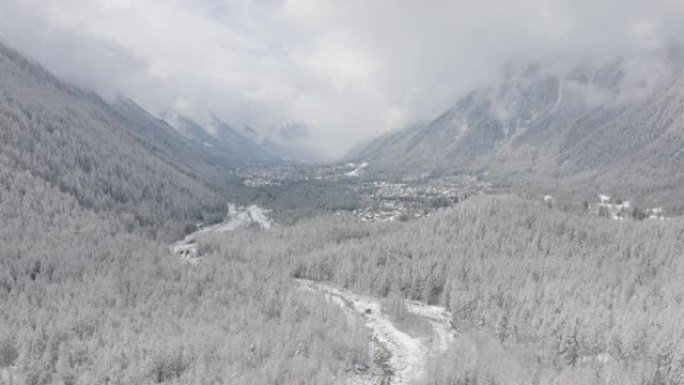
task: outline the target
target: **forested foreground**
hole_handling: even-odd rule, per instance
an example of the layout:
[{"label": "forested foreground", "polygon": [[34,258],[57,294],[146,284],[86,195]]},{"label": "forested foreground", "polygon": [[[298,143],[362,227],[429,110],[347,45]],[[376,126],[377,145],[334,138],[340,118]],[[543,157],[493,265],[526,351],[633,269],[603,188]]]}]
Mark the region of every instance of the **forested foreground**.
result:
[{"label": "forested foreground", "polygon": [[[216,254],[198,266],[183,264],[169,252],[166,244],[154,243],[138,235],[136,230],[113,215],[99,215],[81,208],[76,200],[27,173],[5,174],[6,185],[0,183],[0,284],[0,384],[324,384],[370,366],[366,331],[346,317],[342,310],[316,295],[296,289],[291,283],[289,268],[275,253],[250,253],[248,238],[241,242],[244,250],[240,255]],[[311,252],[310,245],[301,249],[301,253]]]},{"label": "forested foreground", "polygon": [[0,251],[0,373],[4,382],[19,384],[336,384],[374,365],[368,352],[369,332],[324,298],[295,288],[291,278],[322,279],[358,292],[395,299],[397,295],[448,307],[459,335],[445,355],[431,357],[424,384],[681,384],[684,380],[683,288],[680,282],[683,271],[684,222],[680,220],[654,221],[620,221],[570,214],[512,197],[477,197],[427,218],[406,223],[359,223],[342,215],[315,218],[261,232],[250,230],[212,235],[200,242],[201,262],[197,265],[182,264],[163,245],[148,241],[115,220],[80,210],[75,200],[41,185],[26,191],[2,190],[2,199],[17,203],[2,206],[4,221],[0,234],[4,246]]},{"label": "forested foreground", "polygon": [[446,355],[431,358],[425,384],[680,384],[684,382],[684,334],[680,323],[684,318],[682,277],[684,273],[684,223],[680,220],[654,221],[615,221],[589,216],[569,214],[513,197],[478,197],[426,219],[402,224],[359,224],[341,217],[314,220],[291,228],[281,228],[269,233],[236,234],[214,238],[204,243],[203,250],[217,260],[228,257],[247,258],[252,255],[278,255],[274,260],[284,265],[277,270],[290,268],[294,277],[330,281],[344,287],[378,296],[394,296],[398,292],[407,298],[445,305],[451,312],[460,336]]},{"label": "forested foreground", "polygon": [[683,288],[681,281],[684,271],[684,223],[680,220],[656,221],[612,221],[593,217],[572,215],[510,197],[496,198],[487,197],[474,199],[426,220],[387,228],[370,229],[368,234],[297,258],[294,275],[319,280],[331,280],[343,286],[383,296],[398,289],[407,298],[443,304],[452,312],[454,323],[464,334],[449,356],[437,359],[427,382],[438,384],[470,383],[511,384],[525,383],[594,384],[684,384]]}]

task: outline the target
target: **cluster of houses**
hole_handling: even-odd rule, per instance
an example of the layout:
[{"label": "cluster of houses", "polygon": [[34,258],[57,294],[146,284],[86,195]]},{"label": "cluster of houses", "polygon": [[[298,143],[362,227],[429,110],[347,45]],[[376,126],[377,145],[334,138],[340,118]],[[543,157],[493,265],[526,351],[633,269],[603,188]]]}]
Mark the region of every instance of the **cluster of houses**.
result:
[{"label": "cluster of houses", "polygon": [[412,218],[417,218],[429,215],[427,210],[423,209],[412,208],[407,205],[403,205],[395,204],[395,202],[384,202],[376,207],[366,207],[366,208],[354,211],[354,215],[362,222],[372,222],[381,221],[385,222],[396,221],[405,221]]},{"label": "cluster of houses", "polygon": [[604,195],[598,195],[599,202],[594,209],[594,211],[597,215],[610,218],[617,220],[622,220],[629,217],[636,219],[657,219],[662,220],[666,219],[663,208],[639,209],[635,207],[628,201],[617,200],[613,201],[610,196]]},{"label": "cluster of houses", "polygon": [[369,165],[366,161],[358,164],[356,163],[325,165],[315,167],[307,166],[286,165],[277,167],[247,168],[236,171],[237,176],[242,179],[244,185],[251,187],[258,187],[280,185],[297,181],[318,180],[335,181],[359,177],[363,175]]},{"label": "cluster of houses", "polygon": [[362,222],[385,221],[402,221],[427,216],[432,212],[441,208],[452,206],[471,195],[485,193],[490,186],[474,177],[461,177],[457,179],[448,178],[432,180],[427,183],[413,182],[400,182],[376,181],[363,183],[352,188],[364,196],[365,207],[353,212]]},{"label": "cluster of houses", "polygon": [[598,195],[599,203],[595,206],[593,210],[596,215],[609,218],[616,220],[622,220],[631,215],[631,209],[632,209],[630,201],[626,201],[618,200],[614,202],[612,201],[610,196],[605,195],[601,194],[602,195]]},{"label": "cluster of houses", "polygon": [[[585,203],[587,209],[592,213],[598,216],[615,220],[623,220],[628,218],[635,219],[666,219],[663,208],[638,209],[629,201],[618,199],[614,199],[610,196],[603,194],[598,194],[598,203],[590,204]],[[555,204],[555,198],[550,195],[544,195],[542,199],[545,204],[552,206]]]}]

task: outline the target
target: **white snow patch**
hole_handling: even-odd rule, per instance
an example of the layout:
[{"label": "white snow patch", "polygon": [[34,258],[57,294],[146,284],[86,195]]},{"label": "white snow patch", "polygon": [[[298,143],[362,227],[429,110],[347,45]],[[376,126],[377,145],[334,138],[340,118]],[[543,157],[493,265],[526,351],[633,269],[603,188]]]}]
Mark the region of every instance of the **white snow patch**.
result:
[{"label": "white snow patch", "polygon": [[436,342],[440,352],[445,352],[456,337],[456,332],[451,323],[451,315],[444,307],[432,305],[428,305],[410,300],[407,304],[408,311],[429,320],[435,331],[437,338]]},{"label": "white snow patch", "polygon": [[564,92],[563,87],[564,83],[562,78],[559,78],[558,91],[557,99],[550,112],[551,113],[553,113],[557,111],[563,99],[563,94]]},{"label": "white snow patch", "polygon": [[220,233],[223,232],[232,232],[246,227],[253,223],[258,224],[263,229],[267,230],[272,227],[272,223],[266,215],[267,211],[256,205],[252,205],[246,208],[237,207],[233,204],[228,204],[228,214],[223,222],[204,228],[193,234],[209,233],[214,232]]},{"label": "white snow patch", "polygon": [[[454,138],[454,143],[460,141],[470,130],[471,129],[468,123],[467,119],[460,119],[456,121],[454,123],[457,127],[458,123],[460,123],[460,127],[457,133]],[[508,131],[508,126],[504,124],[504,130]],[[509,134],[506,131],[506,136]]]},{"label": "white snow patch", "polygon": [[368,162],[364,162],[359,165],[352,171],[346,173],[345,175],[347,176],[354,177],[358,177],[360,174],[369,164]]},{"label": "white snow patch", "polygon": [[649,219],[658,219],[663,220],[666,218],[664,214],[664,210],[662,208],[658,207],[657,208],[653,208],[646,210]]},{"label": "white snow patch", "polygon": [[272,224],[270,220],[266,215],[266,211],[260,207],[255,205],[252,205],[247,208],[248,212],[252,221],[260,225],[261,228],[267,230],[271,228]]},{"label": "white snow patch", "polygon": [[228,203],[228,213],[223,222],[203,228],[170,245],[170,250],[184,261],[194,264],[198,263],[202,259],[198,254],[197,243],[198,239],[202,234],[213,233],[219,233],[236,231],[247,227],[254,223],[264,230],[268,230],[273,226],[273,222],[267,216],[268,211],[256,205],[252,205],[245,208]]},{"label": "white snow patch", "polygon": [[[381,300],[375,298],[359,295],[348,290],[335,288],[321,283],[305,280],[295,280],[304,289],[324,294],[329,301],[345,308],[348,314],[353,314],[364,317],[367,327],[371,332],[375,340],[390,353],[388,364],[392,372],[389,383],[396,385],[412,384],[423,376],[428,355],[446,351],[455,337],[455,332],[451,326],[449,313],[442,307],[428,305],[411,301],[406,302],[409,312],[428,320],[433,327],[436,338],[435,343],[431,345],[429,337],[413,337],[396,327],[390,318],[382,312]],[[378,383],[378,378],[368,383]]]},{"label": "white snow patch", "polygon": [[0,368],[0,384],[16,384],[20,383],[19,380],[20,377],[17,374],[18,371],[16,365],[4,368]]}]

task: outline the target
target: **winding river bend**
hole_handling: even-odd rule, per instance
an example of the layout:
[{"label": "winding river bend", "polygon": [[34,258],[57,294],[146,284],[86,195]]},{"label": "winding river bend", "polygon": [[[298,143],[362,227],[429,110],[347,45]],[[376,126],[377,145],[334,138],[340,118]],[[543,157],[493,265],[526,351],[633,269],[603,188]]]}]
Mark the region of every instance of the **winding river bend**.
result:
[{"label": "winding river bend", "polygon": [[362,385],[380,384],[403,385],[412,384],[424,374],[427,359],[429,355],[446,351],[450,343],[456,337],[456,332],[452,327],[449,314],[443,307],[428,305],[411,301],[406,301],[406,307],[411,314],[429,323],[432,328],[432,334],[424,336],[413,336],[401,329],[382,309],[381,299],[360,295],[348,290],[334,287],[323,283],[299,279],[295,281],[301,289],[306,290],[324,295],[329,302],[334,303],[341,307],[351,316],[363,319],[365,325],[371,332],[370,349],[376,363],[381,368],[381,373],[372,378],[360,375],[357,379],[350,378],[348,383]]}]

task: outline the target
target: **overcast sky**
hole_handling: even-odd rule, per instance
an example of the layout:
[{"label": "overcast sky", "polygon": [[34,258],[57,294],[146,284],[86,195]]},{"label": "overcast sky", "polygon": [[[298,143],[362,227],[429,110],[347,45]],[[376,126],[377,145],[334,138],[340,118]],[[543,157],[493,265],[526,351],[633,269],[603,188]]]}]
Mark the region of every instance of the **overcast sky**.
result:
[{"label": "overcast sky", "polygon": [[263,133],[293,121],[308,126],[316,143],[330,156],[339,156],[352,145],[394,128],[436,116],[471,88],[494,82],[502,64],[512,61],[562,60],[589,57],[599,59],[657,47],[684,32],[684,0],[675,0],[301,0],[1,0],[0,5],[0,39],[46,66],[57,75],[109,97],[119,94],[129,96],[154,113],[178,112],[203,121],[212,112],[235,126],[248,124]]}]

